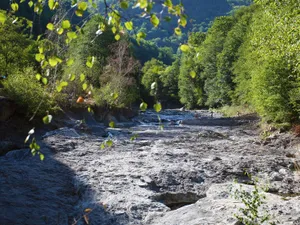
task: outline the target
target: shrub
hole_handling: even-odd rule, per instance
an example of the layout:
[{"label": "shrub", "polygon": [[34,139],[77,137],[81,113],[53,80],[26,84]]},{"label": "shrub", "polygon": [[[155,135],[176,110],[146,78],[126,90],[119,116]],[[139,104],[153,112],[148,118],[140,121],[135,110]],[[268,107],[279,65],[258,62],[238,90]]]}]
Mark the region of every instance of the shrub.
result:
[{"label": "shrub", "polygon": [[3,83],[4,88],[3,89],[3,94],[13,100],[17,104],[19,112],[24,113],[28,118],[34,115],[39,117],[44,115],[45,117],[46,111],[53,109],[54,103],[53,98],[42,85],[34,76],[35,73],[30,67],[23,72],[19,72],[15,74],[9,76]]}]

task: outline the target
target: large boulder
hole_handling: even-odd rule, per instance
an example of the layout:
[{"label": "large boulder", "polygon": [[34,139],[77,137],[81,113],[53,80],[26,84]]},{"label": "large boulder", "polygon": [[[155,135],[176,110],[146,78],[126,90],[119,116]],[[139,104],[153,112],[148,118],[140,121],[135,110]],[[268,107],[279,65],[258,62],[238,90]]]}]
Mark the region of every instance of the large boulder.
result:
[{"label": "large boulder", "polygon": [[16,110],[16,106],[12,100],[8,98],[1,96],[0,97],[0,122],[3,122],[7,120],[14,114]]},{"label": "large boulder", "polygon": [[[254,190],[253,186],[241,184],[223,183],[225,184],[213,184],[208,190],[205,198],[202,198],[195,203],[175,210],[164,213],[162,217],[157,214],[149,215],[147,224],[156,225],[194,225],[205,224],[228,225],[233,225],[240,224],[234,215],[236,214],[241,215],[239,209],[246,207],[241,201],[241,199],[237,200],[232,197],[234,190],[244,190],[250,193]],[[300,212],[299,205],[300,197],[288,197],[284,198],[278,195],[268,193],[264,193],[265,197],[263,206],[259,208],[259,212],[265,215],[266,213],[270,215],[270,220],[262,224],[270,224],[267,222],[276,222],[276,224],[294,225],[298,224]]]}]

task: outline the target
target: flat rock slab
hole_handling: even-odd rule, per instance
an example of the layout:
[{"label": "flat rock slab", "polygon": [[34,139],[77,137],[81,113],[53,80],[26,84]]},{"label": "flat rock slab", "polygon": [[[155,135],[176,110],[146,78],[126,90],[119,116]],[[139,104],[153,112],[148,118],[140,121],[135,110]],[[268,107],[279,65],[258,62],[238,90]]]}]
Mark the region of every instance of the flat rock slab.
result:
[{"label": "flat rock slab", "polygon": [[[271,191],[286,196],[295,196],[287,201],[275,196],[270,205],[274,206],[271,210],[283,224],[291,224],[299,219],[294,216],[299,212],[293,208],[299,202],[300,183],[295,174],[295,161],[298,150],[295,138],[288,134],[277,134],[262,141],[257,130],[246,124],[235,126],[178,125],[166,122],[163,129],[158,125],[149,124],[129,127],[110,129],[106,138],[95,134],[84,133],[72,128],[63,128],[47,134],[40,143],[46,159],[42,162],[28,154],[27,150],[13,151],[0,158],[0,224],[74,224],[84,225],[87,218],[92,225],[134,225],[157,224],[178,224],[182,225],[197,224],[231,224],[236,222],[232,214],[237,202],[229,198],[225,191],[217,191],[227,189],[221,184],[227,184],[235,179],[242,184],[251,182],[245,171],[267,183]],[[191,112],[179,113],[167,111],[166,120],[182,120],[192,117]],[[112,139],[113,145],[104,149],[100,147]],[[153,113],[148,113],[145,118],[154,117]],[[173,217],[172,223],[168,223],[168,218]],[[143,121],[143,116],[139,115],[139,120]],[[233,119],[223,120],[229,123]]]},{"label": "flat rock slab", "polygon": [[[150,221],[149,224],[154,225],[197,225],[201,224],[230,225],[240,224],[234,215],[243,215],[238,211],[246,206],[232,197],[232,195],[234,190],[245,190],[250,193],[254,190],[253,186],[228,183],[223,184],[214,184],[207,190],[207,197],[201,199],[194,204],[183,207],[179,209],[162,214],[162,216],[157,215],[151,215],[156,218],[151,221],[151,216],[147,216]],[[291,197],[283,198],[282,196],[261,192],[266,198],[263,205],[259,208],[260,216],[268,214],[270,216],[270,220],[259,224],[270,224],[270,222],[275,222],[275,224],[296,225],[300,219],[300,210],[299,205],[300,197]]]}]

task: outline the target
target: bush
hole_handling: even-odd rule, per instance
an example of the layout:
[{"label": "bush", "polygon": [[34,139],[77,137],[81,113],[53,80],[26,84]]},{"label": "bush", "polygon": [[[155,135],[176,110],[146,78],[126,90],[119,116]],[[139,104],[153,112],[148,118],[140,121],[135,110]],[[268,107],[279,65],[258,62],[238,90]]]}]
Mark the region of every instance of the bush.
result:
[{"label": "bush", "polygon": [[3,83],[3,94],[13,100],[17,105],[19,109],[18,111],[24,114],[28,117],[35,115],[39,117],[46,115],[46,111],[53,109],[54,103],[53,97],[49,94],[39,81],[34,77],[35,72],[30,68],[23,72],[19,72],[13,75],[10,75]]}]

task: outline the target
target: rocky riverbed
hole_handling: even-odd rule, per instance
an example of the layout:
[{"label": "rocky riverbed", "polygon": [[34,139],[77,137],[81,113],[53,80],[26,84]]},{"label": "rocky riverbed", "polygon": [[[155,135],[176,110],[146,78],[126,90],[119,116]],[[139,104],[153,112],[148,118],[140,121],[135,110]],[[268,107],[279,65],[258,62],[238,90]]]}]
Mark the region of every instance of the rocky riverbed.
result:
[{"label": "rocky riverbed", "polygon": [[[300,224],[300,181],[296,165],[300,151],[297,138],[287,133],[274,133],[262,139],[257,125],[258,120],[252,116],[233,118],[223,118],[219,115],[212,115],[207,111],[192,111],[166,110],[158,115],[152,112],[146,112],[136,117],[131,121],[116,124],[116,128],[104,129],[102,125],[92,121],[85,124],[71,123],[67,126],[44,134],[39,142],[42,146],[41,150],[45,155],[45,160],[41,161],[36,157],[32,157],[29,149],[20,149],[8,152],[5,156],[0,156],[0,224],[8,225],[23,224],[53,224],[65,225],[69,224],[122,225],[160,225],[239,224],[234,216],[243,205],[239,200],[233,199],[230,189],[234,180],[242,184],[242,188],[249,190],[253,189],[253,183],[245,173],[246,172],[257,178],[267,188],[265,210],[277,224]],[[113,145],[102,149],[100,145],[109,144],[112,139]]]}]

